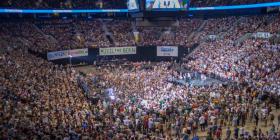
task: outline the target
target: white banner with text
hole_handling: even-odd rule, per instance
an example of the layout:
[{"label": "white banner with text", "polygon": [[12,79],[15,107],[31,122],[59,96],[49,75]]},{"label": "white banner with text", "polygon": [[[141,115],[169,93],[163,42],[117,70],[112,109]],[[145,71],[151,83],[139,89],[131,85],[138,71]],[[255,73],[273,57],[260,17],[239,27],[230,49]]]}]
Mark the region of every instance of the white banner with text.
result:
[{"label": "white banner with text", "polygon": [[125,55],[136,54],[136,47],[111,47],[109,48],[100,48],[99,50],[99,54],[100,56],[115,55]]},{"label": "white banner with text", "polygon": [[157,56],[167,56],[178,57],[178,47],[176,46],[157,46]]},{"label": "white banner with text", "polygon": [[66,58],[73,57],[88,56],[88,49],[86,48],[87,49],[83,49],[67,50],[63,51],[49,52],[47,55],[47,59],[50,60],[54,60]]}]

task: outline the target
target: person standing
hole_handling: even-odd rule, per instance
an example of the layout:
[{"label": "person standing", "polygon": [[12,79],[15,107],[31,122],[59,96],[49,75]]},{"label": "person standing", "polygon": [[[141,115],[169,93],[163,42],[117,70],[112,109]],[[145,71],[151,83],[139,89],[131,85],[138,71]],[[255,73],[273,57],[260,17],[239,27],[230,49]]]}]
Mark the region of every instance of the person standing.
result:
[{"label": "person standing", "polygon": [[255,122],[256,127],[258,127],[259,118],[258,113],[256,113],[254,114]]},{"label": "person standing", "polygon": [[257,139],[258,133],[257,128],[255,127],[252,133],[253,134],[253,138],[256,139]]},{"label": "person standing", "polygon": [[194,122],[193,125],[192,129],[193,133],[193,136],[196,136],[197,135],[198,127],[197,122]]},{"label": "person standing", "polygon": [[278,116],[278,128],[280,125],[280,113]]},{"label": "person standing", "polygon": [[243,127],[241,127],[240,132],[240,138],[243,139],[244,139],[244,137],[245,131]]},{"label": "person standing", "polygon": [[183,135],[182,133],[183,137],[183,140],[189,140],[189,134],[188,136],[186,128],[183,128]]},{"label": "person standing", "polygon": [[236,127],[234,129],[234,138],[237,139],[238,139],[239,133],[239,129],[240,128]]},{"label": "person standing", "polygon": [[216,135],[215,133],[217,140],[221,140],[222,130],[220,126],[216,131]]},{"label": "person standing", "polygon": [[279,100],[280,96],[278,96],[280,95],[276,96],[275,101],[276,99],[275,104],[276,109],[277,111],[280,107],[280,98]]},{"label": "person standing", "polygon": [[154,131],[154,123],[152,118],[149,118],[148,121],[148,130],[150,131]]},{"label": "person standing", "polygon": [[193,140],[199,140],[199,138],[196,134],[192,139]]},{"label": "person standing", "polygon": [[273,113],[270,113],[269,117],[270,115],[270,125],[273,125],[274,123],[274,119],[275,117]]},{"label": "person standing", "polygon": [[205,129],[205,119],[203,115],[199,118],[199,123],[201,128],[201,132],[202,130],[204,133]]},{"label": "person standing", "polygon": [[226,132],[226,139],[230,140],[231,135],[231,131],[229,127],[227,127]]},{"label": "person standing", "polygon": [[207,140],[214,140],[212,136],[212,133],[209,131],[207,136],[206,139]]}]

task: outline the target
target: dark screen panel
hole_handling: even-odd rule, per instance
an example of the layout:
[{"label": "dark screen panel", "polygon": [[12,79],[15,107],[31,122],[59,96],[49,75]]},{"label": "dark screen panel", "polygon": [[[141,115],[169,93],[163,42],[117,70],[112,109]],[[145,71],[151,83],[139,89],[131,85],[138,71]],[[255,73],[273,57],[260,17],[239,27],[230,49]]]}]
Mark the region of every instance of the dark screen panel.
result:
[{"label": "dark screen panel", "polygon": [[38,9],[126,9],[127,7],[127,0],[1,0],[0,3],[0,7],[3,8],[19,8]]}]

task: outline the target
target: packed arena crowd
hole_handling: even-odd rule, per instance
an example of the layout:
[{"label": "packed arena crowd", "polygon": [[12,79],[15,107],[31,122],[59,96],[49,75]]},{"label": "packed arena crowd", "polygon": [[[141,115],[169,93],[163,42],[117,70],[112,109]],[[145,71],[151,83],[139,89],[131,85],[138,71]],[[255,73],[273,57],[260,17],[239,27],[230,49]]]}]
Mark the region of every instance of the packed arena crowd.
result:
[{"label": "packed arena crowd", "polygon": [[74,70],[68,67],[59,66],[28,53],[27,49],[22,47],[12,47],[5,50],[1,50],[1,56],[0,60],[1,66],[1,85],[0,92],[1,100],[0,139],[61,139],[69,134],[69,132],[65,133],[66,128],[73,129],[75,125],[77,126],[84,119],[91,105],[84,101],[87,99],[83,96],[82,91],[77,85],[76,74]]},{"label": "packed arena crowd", "polygon": [[[241,43],[237,43],[236,40],[241,37],[247,33],[252,33],[257,30],[264,31],[265,28],[272,27],[268,25],[273,25],[278,24],[279,18],[273,16],[273,18],[268,16],[260,17],[255,16],[255,17],[246,18],[241,20],[240,24],[236,24],[234,29],[228,29],[227,33],[223,35],[225,39],[214,41],[201,43],[201,50],[196,52],[192,54],[191,59],[193,59],[187,63],[188,67],[193,68],[201,72],[208,73],[213,73],[222,77],[241,82],[245,81],[260,89],[264,90],[268,90],[275,93],[278,93],[280,89],[279,84],[279,80],[276,78],[277,76],[280,64],[279,55],[279,45],[275,45],[271,44],[268,40],[260,39],[249,38],[245,40]],[[279,32],[279,28],[274,28],[274,31],[270,30],[271,33]],[[272,19],[270,24],[266,23],[268,19]]]},{"label": "packed arena crowd", "polygon": [[[198,139],[202,137],[208,139],[250,139],[269,140],[280,139],[280,116],[279,112],[280,86],[280,48],[278,44],[268,39],[263,39],[246,36],[259,32],[267,32],[276,37],[280,32],[279,24],[280,19],[279,14],[271,15],[231,17],[212,19],[179,19],[179,27],[137,27],[129,20],[77,20],[71,19],[63,20],[26,21],[0,21],[0,54],[0,93],[0,139],[117,139],[149,139],[153,140],[164,139]],[[179,63],[173,62],[125,62],[121,64],[110,63],[101,65],[93,65],[94,69],[86,74],[82,74],[70,65],[58,65],[30,53],[44,53],[54,51],[90,47],[96,48],[105,47],[164,45],[176,45],[184,47],[188,47],[195,43],[199,44],[196,50]],[[205,86],[176,85],[167,81],[172,78],[183,79],[190,76],[177,68],[192,70],[206,75],[213,74],[233,83]],[[139,41],[135,40],[134,32],[139,32]],[[97,102],[90,100],[92,96],[98,98]],[[210,34],[217,38],[209,38]]]},{"label": "packed arena crowd", "polygon": [[[112,88],[114,97],[109,99],[102,98],[95,104],[88,100],[78,85],[76,78],[79,75],[73,68],[55,65],[31,54],[24,48],[19,47],[3,50],[1,57],[1,83],[3,83],[1,90],[1,99],[3,100],[1,108],[1,138],[28,139],[89,139],[93,138],[100,139],[163,139],[182,138],[187,139],[191,137],[195,137],[199,131],[207,133],[206,137],[210,139],[221,139],[222,136],[226,138],[263,139],[275,139],[279,138],[279,128],[280,116],[276,116],[272,112],[275,107],[278,111],[279,105],[279,95],[272,93],[262,93],[245,86],[239,85],[217,85],[206,87],[192,87],[176,85],[167,82],[167,78],[176,77],[180,78],[183,74],[175,70],[173,64],[169,62],[154,63],[132,63],[128,62],[123,65],[107,64],[103,66],[96,66],[96,70],[88,74],[85,78],[90,87],[91,93],[97,96],[103,94],[98,88],[106,89]],[[260,129],[255,129],[251,132],[244,129],[245,124],[254,123],[255,127]],[[268,131],[262,130],[261,126],[271,126]],[[278,124],[273,121],[278,117]],[[99,79],[93,82],[92,77]]]},{"label": "packed arena crowd", "polygon": [[[8,43],[14,43],[14,41],[9,41],[11,37],[18,42],[24,43],[26,47],[31,46],[29,49],[37,52],[44,53],[49,51],[53,51],[73,49],[88,47],[89,48],[111,47],[118,46],[116,47],[127,46],[137,46],[164,45],[177,45],[189,47],[197,41],[192,42],[188,36],[201,24],[201,20],[194,21],[190,20],[181,20],[180,23],[183,27],[170,30],[166,35],[166,29],[162,27],[135,27],[130,21],[124,20],[108,20],[110,21],[102,20],[82,20],[67,19],[69,20],[31,21],[23,21],[23,24],[17,24],[17,21],[2,22],[1,24],[2,42],[4,41]],[[138,32],[139,36],[137,41],[134,32]],[[189,26],[192,28],[184,28]]]}]

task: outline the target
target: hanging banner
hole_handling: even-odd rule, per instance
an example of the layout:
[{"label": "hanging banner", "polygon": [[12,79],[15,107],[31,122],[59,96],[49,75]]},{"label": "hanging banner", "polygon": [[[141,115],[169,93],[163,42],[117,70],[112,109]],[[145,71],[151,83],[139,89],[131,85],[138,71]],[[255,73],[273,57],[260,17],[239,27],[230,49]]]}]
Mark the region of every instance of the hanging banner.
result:
[{"label": "hanging banner", "polygon": [[272,35],[268,32],[256,32],[258,33],[254,33],[253,36],[253,37],[258,38],[266,39],[271,38]]},{"label": "hanging banner", "polygon": [[47,55],[47,59],[50,60],[54,60],[66,58],[73,57],[88,56],[88,49],[86,48],[87,49],[83,49],[67,50],[63,51],[49,52]]},{"label": "hanging banner", "polygon": [[47,57],[48,60],[53,60],[67,58],[68,53],[66,52],[68,51],[57,51],[55,52],[48,52]]},{"label": "hanging banner", "polygon": [[136,47],[112,47],[108,48],[99,48],[99,54],[100,56],[115,55],[125,55],[136,54]]},{"label": "hanging banner", "polygon": [[208,38],[209,40],[213,40],[212,41],[217,39],[218,38],[217,35],[209,35]]},{"label": "hanging banner", "polygon": [[178,57],[178,47],[176,46],[157,46],[157,56],[169,56]]},{"label": "hanging banner", "polygon": [[80,49],[70,50],[68,51],[68,55],[74,57],[87,56],[88,56],[88,49],[87,48],[85,49]]}]

